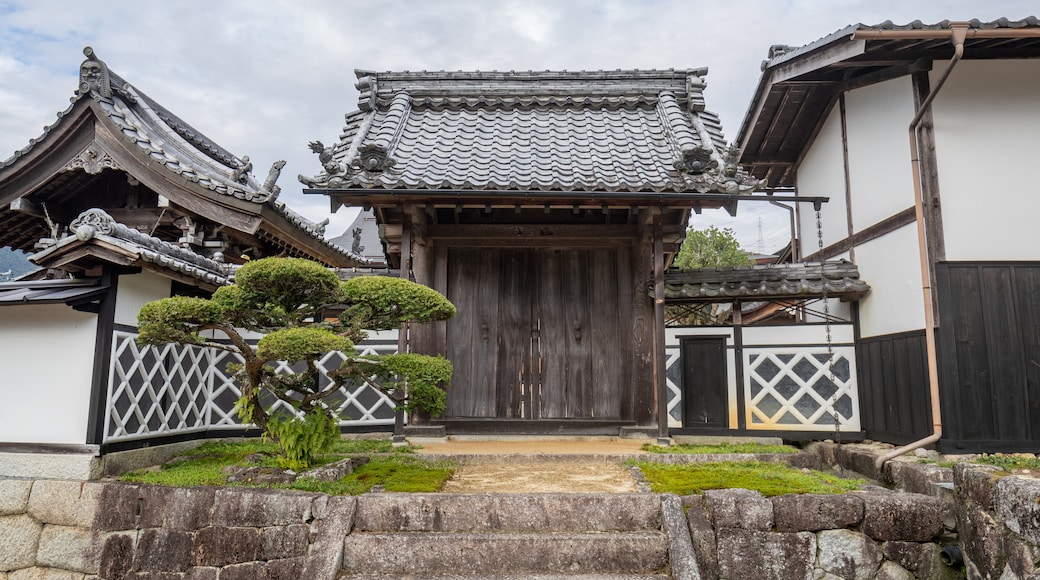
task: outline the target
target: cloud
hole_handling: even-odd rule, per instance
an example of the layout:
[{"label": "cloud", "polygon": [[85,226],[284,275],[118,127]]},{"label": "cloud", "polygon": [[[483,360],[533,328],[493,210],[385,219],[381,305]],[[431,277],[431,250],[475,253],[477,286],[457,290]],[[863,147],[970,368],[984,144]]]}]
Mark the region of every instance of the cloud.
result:
[{"label": "cloud", "polygon": [[[321,168],[307,146],[309,140],[337,140],[346,113],[357,108],[354,68],[383,70],[691,68],[709,66],[707,106],[721,115],[728,137],[735,137],[759,76],[759,65],[771,44],[805,44],[854,22],[934,22],[949,18],[1022,18],[1036,9],[1031,2],[1019,0],[920,2],[893,0],[731,0],[727,2],[676,0],[510,0],[499,2],[472,0],[390,0],[378,3],[355,0],[243,0],[156,2],[110,0],[103,8],[76,0],[3,0],[0,9],[0,158],[23,147],[65,108],[76,87],[83,46],[90,44],[114,71],[236,155],[249,155],[261,176],[274,160],[285,159],[282,201],[317,222],[329,216],[327,199],[305,196],[293,177],[298,173],[313,175]],[[745,247],[757,244],[757,215],[769,220],[764,232],[786,227],[786,213],[778,208],[756,209],[743,204],[735,221]],[[335,235],[347,227],[342,209],[327,230]],[[755,216],[750,239],[740,221],[745,214]]]}]

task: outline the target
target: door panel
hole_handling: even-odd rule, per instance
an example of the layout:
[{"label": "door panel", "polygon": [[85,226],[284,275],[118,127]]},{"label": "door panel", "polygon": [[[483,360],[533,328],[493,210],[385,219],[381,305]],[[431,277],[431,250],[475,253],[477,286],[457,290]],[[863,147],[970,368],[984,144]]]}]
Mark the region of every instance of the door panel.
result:
[{"label": "door panel", "polygon": [[683,374],[683,426],[688,429],[703,428],[724,428],[728,426],[727,399],[726,345],[725,338],[715,338],[699,337],[681,339],[681,351]]},{"label": "door panel", "polygon": [[491,248],[449,250],[447,296],[458,307],[458,315],[447,323],[448,353],[456,369],[448,397],[447,418],[621,419],[621,393],[627,382],[622,373],[629,367],[621,360],[620,301],[632,298],[618,289],[629,282],[619,279],[619,255],[625,253],[613,248],[585,249],[523,248]]}]

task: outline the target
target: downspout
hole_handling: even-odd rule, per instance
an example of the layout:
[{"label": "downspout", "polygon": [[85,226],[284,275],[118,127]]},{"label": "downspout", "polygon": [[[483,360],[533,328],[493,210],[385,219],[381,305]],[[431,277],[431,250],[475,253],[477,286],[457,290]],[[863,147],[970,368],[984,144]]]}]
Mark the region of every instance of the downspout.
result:
[{"label": "downspout", "polygon": [[792,255],[792,259],[795,263],[800,261],[800,252],[796,243],[795,215],[795,211],[794,207],[780,203],[774,200],[769,200],[770,204],[787,210],[789,214],[790,226],[790,235]]},{"label": "downspout", "polygon": [[892,450],[875,459],[875,469],[880,473],[887,461],[914,450],[937,442],[942,437],[942,424],[939,394],[938,374],[930,268],[927,250],[922,188],[922,179],[918,146],[917,129],[923,117],[955,67],[962,57],[969,25],[965,22],[955,22],[950,24],[951,39],[955,48],[955,53],[936,85],[919,108],[909,125],[909,136],[916,222],[919,247],[925,324],[926,352],[933,427],[933,433],[927,437]]}]

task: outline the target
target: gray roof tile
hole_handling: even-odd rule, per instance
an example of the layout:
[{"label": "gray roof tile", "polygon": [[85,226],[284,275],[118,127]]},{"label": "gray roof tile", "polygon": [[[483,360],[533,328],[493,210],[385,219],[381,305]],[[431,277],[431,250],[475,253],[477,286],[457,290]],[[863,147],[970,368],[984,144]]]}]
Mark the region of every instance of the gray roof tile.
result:
[{"label": "gray roof tile", "polygon": [[836,262],[760,265],[703,269],[667,272],[665,278],[665,296],[671,302],[716,302],[737,299],[770,299],[822,297],[824,293],[833,298],[857,299],[869,293],[870,286],[860,279],[857,265],[844,260]]},{"label": "gray roof tile", "polygon": [[330,150],[340,172],[300,179],[313,187],[344,188],[584,191],[693,191],[687,156],[699,155],[712,162],[705,167],[722,167],[726,146],[717,116],[703,110],[704,69],[659,71],[529,72],[454,72],[412,73],[358,71],[359,110],[347,115],[347,125],[337,145]]}]

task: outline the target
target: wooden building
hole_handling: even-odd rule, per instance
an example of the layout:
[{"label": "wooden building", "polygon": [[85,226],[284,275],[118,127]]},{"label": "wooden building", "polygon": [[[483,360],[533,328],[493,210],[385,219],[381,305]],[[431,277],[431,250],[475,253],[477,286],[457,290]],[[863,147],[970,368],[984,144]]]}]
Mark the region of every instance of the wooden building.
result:
[{"label": "wooden building", "polygon": [[664,271],[683,238],[690,209],[725,207],[731,211],[758,186],[735,165],[738,152],[726,146],[717,116],[706,110],[703,95],[705,70],[565,72],[357,72],[360,101],[336,144],[313,143],[324,170],[314,178],[301,177],[309,193],[329,195],[334,210],[343,204],[373,209],[390,262],[408,276],[445,294],[458,307],[458,316],[429,330],[411,330],[410,349],[447,356],[456,368],[443,418],[412,417],[411,432],[612,434],[641,433],[667,435],[665,378]]},{"label": "wooden building", "polygon": [[940,449],[948,452],[1034,450],[1040,446],[1040,242],[1035,228],[1040,202],[1035,179],[1028,177],[1037,153],[1036,136],[1040,131],[1040,20],[1033,17],[1020,20],[854,25],[802,47],[773,46],[737,140],[743,151],[741,162],[773,189],[795,191],[797,196],[831,196],[822,213],[822,248],[815,247],[816,215],[800,211],[801,254],[816,259],[844,258],[856,264],[874,290],[861,301],[858,352],[864,428],[869,438],[901,444],[931,436],[941,427]]}]

